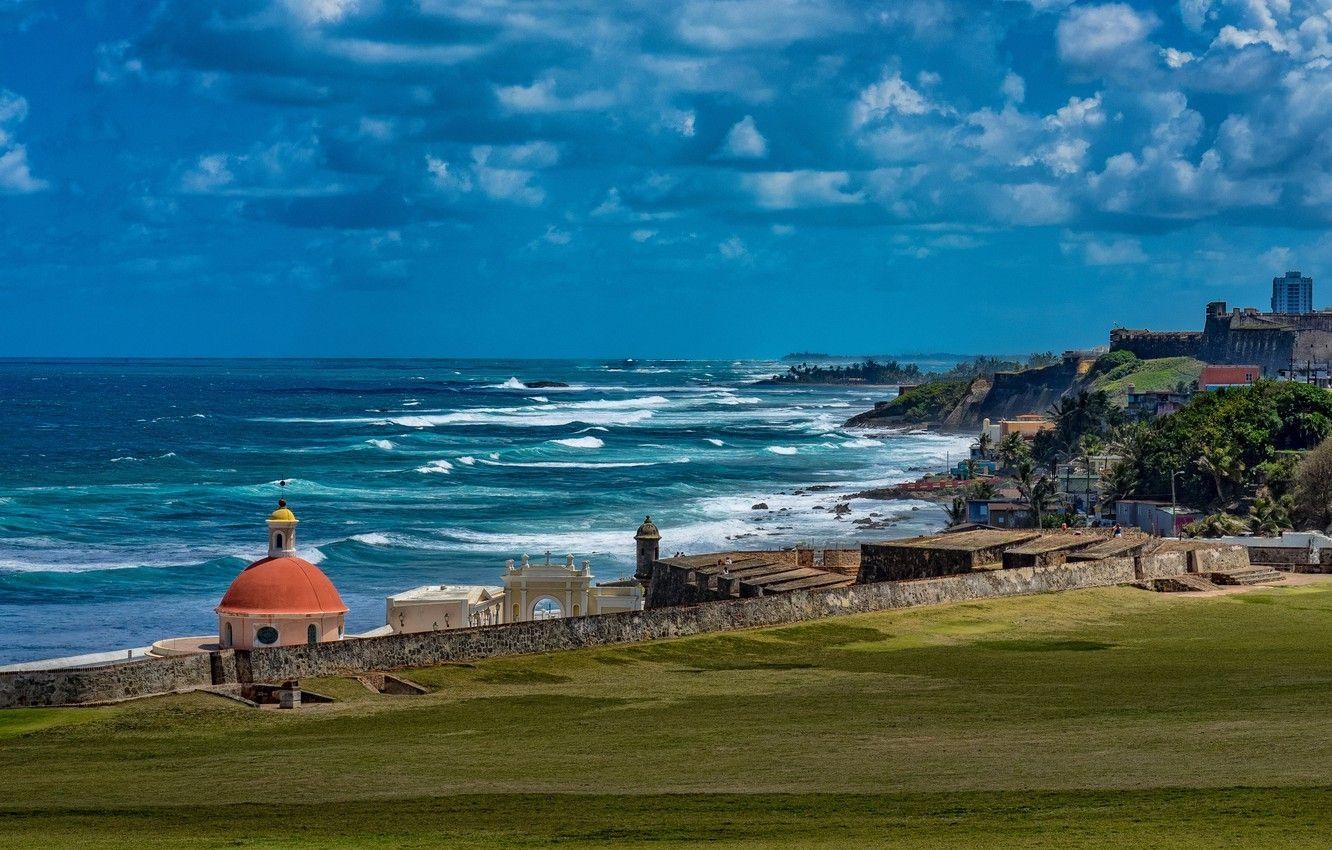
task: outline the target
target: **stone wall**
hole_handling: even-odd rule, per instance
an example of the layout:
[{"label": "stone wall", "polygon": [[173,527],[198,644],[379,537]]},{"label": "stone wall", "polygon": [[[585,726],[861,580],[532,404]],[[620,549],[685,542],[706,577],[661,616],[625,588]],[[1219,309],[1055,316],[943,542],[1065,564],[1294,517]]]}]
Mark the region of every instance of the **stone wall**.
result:
[{"label": "stone wall", "polygon": [[1186,551],[1167,551],[1165,552],[1154,552],[1142,555],[1135,559],[1135,571],[1138,579],[1160,579],[1183,574],[1189,571],[1190,553]]},{"label": "stone wall", "polygon": [[1192,549],[1190,555],[1188,570],[1195,573],[1206,573],[1246,568],[1249,564],[1249,554],[1245,547],[1237,545],[1227,545]]},{"label": "stone wall", "polygon": [[680,637],[711,632],[786,624],[833,616],[1024,594],[1126,584],[1135,579],[1132,559],[1115,559],[1048,568],[989,571],[915,581],[859,585],[815,593],[799,592],[765,597],[579,618],[560,619],[468,629],[347,640],[319,645],[255,649],[248,658],[254,680],[273,682],[285,679],[431,666],[439,664]]},{"label": "stone wall", "polygon": [[1110,350],[1124,350],[1132,353],[1141,359],[1152,359],[1183,356],[1199,358],[1204,344],[1204,335],[1200,332],[1158,332],[1117,328],[1112,330],[1110,336]]},{"label": "stone wall", "polygon": [[1253,564],[1283,565],[1296,564],[1308,564],[1310,560],[1310,549],[1306,547],[1254,546],[1248,548],[1248,561]]},{"label": "stone wall", "polygon": [[861,560],[861,551],[859,547],[852,549],[824,549],[823,554],[822,568],[828,570],[851,576],[857,576]]},{"label": "stone wall", "polygon": [[1039,532],[1033,530],[1027,533],[995,533],[995,542],[990,545],[972,547],[911,545],[911,541],[894,541],[862,544],[860,569],[858,581],[865,584],[884,581],[900,581],[970,572],[981,565],[1001,563],[1005,550],[1039,536]]},{"label": "stone wall", "polygon": [[[289,678],[357,674],[510,656],[673,638],[705,633],[785,624],[841,615],[1027,594],[1127,584],[1137,579],[1133,558],[1118,558],[1056,566],[975,572],[920,580],[856,585],[829,591],[804,592],[633,612],[371,638],[355,638],[329,643],[147,660],[87,669],[0,673],[0,707],[93,704],[174,692],[224,683],[279,682]],[[1169,568],[1163,561],[1152,569],[1163,572]]]},{"label": "stone wall", "polygon": [[[148,659],[90,668],[0,673],[0,708],[107,703],[213,685],[214,659],[207,654],[157,659]],[[213,653],[224,670],[229,652]],[[234,676],[235,668],[233,658],[231,668]]]}]

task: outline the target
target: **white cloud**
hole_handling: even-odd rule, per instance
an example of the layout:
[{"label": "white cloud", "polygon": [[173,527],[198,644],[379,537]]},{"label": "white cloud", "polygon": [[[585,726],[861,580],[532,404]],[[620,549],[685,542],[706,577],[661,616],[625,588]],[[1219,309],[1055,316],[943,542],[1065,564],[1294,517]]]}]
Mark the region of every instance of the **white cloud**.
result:
[{"label": "white cloud", "polygon": [[1007,224],[1024,225],[1044,225],[1061,223],[1068,220],[1073,214],[1073,206],[1056,186],[1035,182],[1001,186],[992,206],[991,212],[997,220]]},{"label": "white cloud", "polygon": [[230,158],[224,154],[211,154],[199,157],[195,165],[181,177],[180,186],[182,191],[189,194],[208,194],[228,186],[234,182],[235,176],[230,167]]},{"label": "white cloud", "polygon": [[553,245],[566,245],[570,243],[573,237],[571,232],[561,229],[554,225],[549,225],[541,238],[546,242]]},{"label": "white cloud", "polygon": [[938,107],[901,77],[900,73],[894,72],[862,90],[852,109],[852,122],[855,127],[861,127],[894,114],[916,116],[938,111]]},{"label": "white cloud", "polygon": [[1108,266],[1146,263],[1150,260],[1139,240],[1132,238],[1104,239],[1081,237],[1075,237],[1070,235],[1061,240],[1060,249],[1063,254],[1080,258],[1084,264],[1091,266]]},{"label": "white cloud", "polygon": [[650,229],[636,229],[629,234],[632,240],[641,244],[647,242],[657,235],[658,231]]},{"label": "white cloud", "polygon": [[767,141],[759,131],[752,116],[746,115],[731,128],[719,153],[720,157],[732,159],[761,159],[766,157],[768,150]]},{"label": "white cloud", "polygon": [[741,260],[747,258],[749,253],[745,243],[737,236],[733,235],[717,245],[718,249],[722,256],[729,260]]},{"label": "white cloud", "polygon": [[596,110],[609,108],[616,103],[616,97],[612,92],[601,89],[592,89],[565,96],[559,95],[556,90],[556,80],[547,75],[527,86],[518,85],[498,87],[494,90],[499,103],[509,111],[521,113],[545,113]]},{"label": "white cloud", "polygon": [[1021,104],[1025,98],[1025,82],[1022,77],[1010,70],[1006,75],[1001,85],[1001,91],[1007,101],[1016,104]]},{"label": "white cloud", "polygon": [[849,192],[845,189],[850,181],[850,173],[843,171],[788,171],[784,172],[764,172],[741,175],[741,184],[754,198],[758,206],[767,209],[791,209],[801,207],[812,207],[857,204],[864,202],[863,191]]},{"label": "white cloud", "polygon": [[1160,23],[1151,13],[1139,13],[1126,4],[1112,3],[1098,6],[1075,6],[1060,21],[1056,31],[1058,55],[1065,64],[1104,74],[1141,72],[1151,64],[1152,54],[1145,39]]},{"label": "white cloud", "polygon": [[26,120],[28,113],[28,104],[26,99],[8,90],[0,89],[0,194],[29,194],[39,192],[49,188],[49,182],[33,175],[26,146],[16,141],[11,129]]}]

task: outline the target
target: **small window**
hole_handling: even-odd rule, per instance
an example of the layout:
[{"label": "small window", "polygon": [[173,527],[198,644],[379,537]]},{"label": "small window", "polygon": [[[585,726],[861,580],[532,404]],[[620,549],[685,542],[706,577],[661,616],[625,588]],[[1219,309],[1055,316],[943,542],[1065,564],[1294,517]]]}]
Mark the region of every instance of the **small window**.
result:
[{"label": "small window", "polygon": [[316,627],[314,624],[310,624],[307,629],[307,642],[312,645],[318,643],[318,636]]},{"label": "small window", "polygon": [[284,538],[283,534],[279,533],[275,535],[275,548],[280,550],[284,548]]},{"label": "small window", "polygon": [[234,644],[233,633],[233,628],[231,623],[227,622],[224,626],[224,647],[230,647]]},{"label": "small window", "polygon": [[271,645],[276,643],[279,638],[279,633],[277,629],[271,626],[262,626],[256,633],[256,639],[258,643],[265,645]]}]

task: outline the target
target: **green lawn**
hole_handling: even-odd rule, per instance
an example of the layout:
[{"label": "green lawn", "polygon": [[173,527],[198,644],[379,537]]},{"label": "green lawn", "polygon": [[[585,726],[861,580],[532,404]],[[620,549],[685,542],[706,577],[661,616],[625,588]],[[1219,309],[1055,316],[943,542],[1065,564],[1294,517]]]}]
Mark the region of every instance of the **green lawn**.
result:
[{"label": "green lawn", "polygon": [[827,620],[798,626],[414,671],[408,676],[435,689],[429,696],[380,696],[340,679],[305,683],[342,701],[297,712],[258,711],[197,693],[101,709],[0,712],[0,846],[524,846],[684,846],[704,841],[743,847],[891,844],[914,847],[1327,846],[1332,811],[1332,580],[1310,585],[1204,599],[1123,589],[1076,592]]},{"label": "green lawn", "polygon": [[1174,390],[1178,383],[1191,384],[1199,379],[1204,365],[1202,361],[1188,357],[1173,357],[1137,361],[1132,370],[1125,368],[1126,374],[1116,376],[1111,381],[1108,374],[1096,380],[1095,388],[1105,390],[1112,395],[1121,397],[1125,396],[1129,384],[1133,384],[1137,391],[1155,391]]}]

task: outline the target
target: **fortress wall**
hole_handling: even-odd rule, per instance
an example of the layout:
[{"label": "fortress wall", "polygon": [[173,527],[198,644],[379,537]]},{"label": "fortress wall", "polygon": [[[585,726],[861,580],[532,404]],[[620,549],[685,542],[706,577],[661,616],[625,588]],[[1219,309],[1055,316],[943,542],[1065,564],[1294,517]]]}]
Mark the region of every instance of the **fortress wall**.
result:
[{"label": "fortress wall", "polygon": [[[158,659],[148,659],[90,668],[0,673],[0,708],[108,703],[140,697],[193,689],[213,684],[212,659],[209,653]],[[211,653],[220,657],[231,653]]]},{"label": "fortress wall", "polygon": [[278,682],[291,678],[364,673],[671,638],[706,633],[787,624],[834,616],[1002,597],[1126,584],[1136,580],[1133,558],[1118,558],[1045,567],[987,571],[920,580],[859,585],[813,593],[806,592],[632,612],[423,633],[352,639],[315,645],[257,649],[249,653],[229,651],[71,670],[36,671],[0,674],[0,707],[96,704],[236,682]]},{"label": "fortress wall", "polygon": [[1110,335],[1110,350],[1124,350],[1129,351],[1141,359],[1152,359],[1183,356],[1199,358],[1204,346],[1204,332],[1158,332],[1134,330],[1114,329]]},{"label": "fortress wall", "polygon": [[274,682],[286,679],[377,670],[382,671],[501,657],[682,637],[697,634],[794,623],[833,616],[1026,594],[1126,584],[1134,580],[1133,560],[1125,558],[1040,568],[989,571],[915,581],[857,585],[818,593],[799,592],[765,597],[641,611],[456,630],[348,640],[334,643],[253,650],[248,658],[254,681]]},{"label": "fortress wall", "polygon": [[[1251,565],[1248,547],[1237,545],[1223,545],[1204,548],[1193,549],[1190,553],[1189,568],[1191,572],[1204,573],[1242,568]],[[1307,550],[1300,550],[1306,552],[1307,559]]]},{"label": "fortress wall", "polygon": [[857,547],[852,549],[824,549],[823,554],[823,568],[832,571],[854,576],[858,574],[861,560],[861,549]]}]

